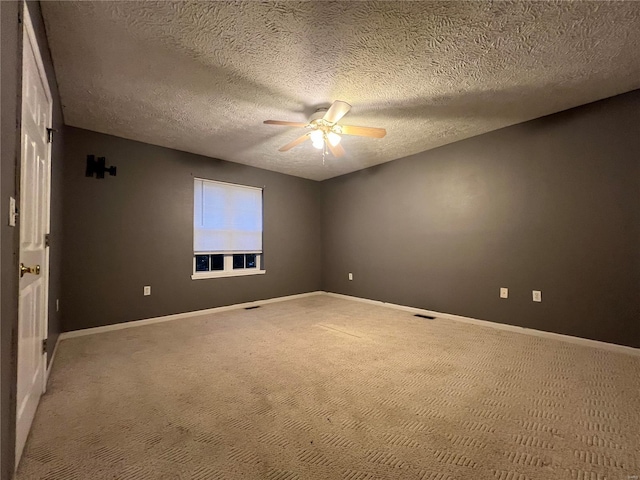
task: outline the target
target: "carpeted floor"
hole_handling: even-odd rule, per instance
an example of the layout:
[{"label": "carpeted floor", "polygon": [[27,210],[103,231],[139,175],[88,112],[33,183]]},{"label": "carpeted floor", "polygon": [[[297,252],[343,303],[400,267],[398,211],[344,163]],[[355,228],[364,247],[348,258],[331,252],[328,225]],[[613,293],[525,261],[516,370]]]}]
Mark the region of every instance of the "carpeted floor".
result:
[{"label": "carpeted floor", "polygon": [[278,480],[311,479],[355,479],[628,480],[640,475],[640,357],[441,319],[426,320],[401,311],[325,296],[315,296],[263,306],[65,340],[60,345],[47,393],[42,399],[19,471],[18,479],[98,480],[103,479],[259,479]]}]

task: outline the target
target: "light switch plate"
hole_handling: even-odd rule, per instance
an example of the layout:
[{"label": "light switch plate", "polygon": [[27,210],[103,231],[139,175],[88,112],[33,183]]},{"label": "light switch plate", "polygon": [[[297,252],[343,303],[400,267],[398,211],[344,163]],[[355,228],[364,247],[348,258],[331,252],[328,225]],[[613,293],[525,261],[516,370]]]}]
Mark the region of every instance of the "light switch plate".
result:
[{"label": "light switch plate", "polygon": [[348,274],[348,278],[351,282],[353,279],[353,274],[351,273]]},{"label": "light switch plate", "polygon": [[534,302],[541,302],[541,291],[534,291],[536,290],[532,291],[532,297]]},{"label": "light switch plate", "polygon": [[17,210],[16,209],[16,201],[14,197],[10,197],[9,206],[9,226],[15,227],[16,225]]},{"label": "light switch plate", "polygon": [[508,288],[503,288],[505,287],[501,288],[500,289],[500,298],[508,298]]},{"label": "light switch plate", "polygon": [[151,295],[151,287],[149,286],[144,286],[143,292],[144,296],[148,296]]}]

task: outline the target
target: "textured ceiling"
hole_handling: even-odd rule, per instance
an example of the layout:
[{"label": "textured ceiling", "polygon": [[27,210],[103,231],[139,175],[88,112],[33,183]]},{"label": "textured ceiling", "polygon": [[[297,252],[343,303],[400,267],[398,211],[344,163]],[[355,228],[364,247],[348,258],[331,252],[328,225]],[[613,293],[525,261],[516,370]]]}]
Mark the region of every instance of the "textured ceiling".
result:
[{"label": "textured ceiling", "polygon": [[[328,2],[140,2],[41,2],[45,19],[67,124],[101,132],[318,180],[329,178],[640,87],[640,2]],[[283,154],[277,149],[302,134],[304,130],[261,124],[266,119],[305,121],[315,109],[337,99],[352,103],[353,109],[340,123],[386,128],[388,135],[382,139],[343,137],[347,155],[340,159],[325,157],[308,142]]]}]

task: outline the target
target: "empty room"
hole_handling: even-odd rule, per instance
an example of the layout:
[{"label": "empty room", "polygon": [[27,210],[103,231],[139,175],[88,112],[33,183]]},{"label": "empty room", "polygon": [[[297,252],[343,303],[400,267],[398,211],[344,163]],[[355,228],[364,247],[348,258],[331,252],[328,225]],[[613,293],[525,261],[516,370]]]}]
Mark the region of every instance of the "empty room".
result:
[{"label": "empty room", "polygon": [[640,476],[640,1],[16,1],[1,1],[0,364],[0,472],[2,480],[374,480],[638,480]]}]

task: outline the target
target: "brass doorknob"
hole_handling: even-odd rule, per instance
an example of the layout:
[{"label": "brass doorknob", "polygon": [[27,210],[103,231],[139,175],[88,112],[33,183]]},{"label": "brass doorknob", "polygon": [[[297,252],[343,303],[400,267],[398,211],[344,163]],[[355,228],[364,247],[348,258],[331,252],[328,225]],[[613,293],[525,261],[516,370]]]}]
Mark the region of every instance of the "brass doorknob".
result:
[{"label": "brass doorknob", "polygon": [[20,265],[20,275],[21,279],[23,277],[25,273],[29,273],[37,275],[41,274],[40,273],[40,265],[36,265],[35,267],[26,267],[22,262]]}]

